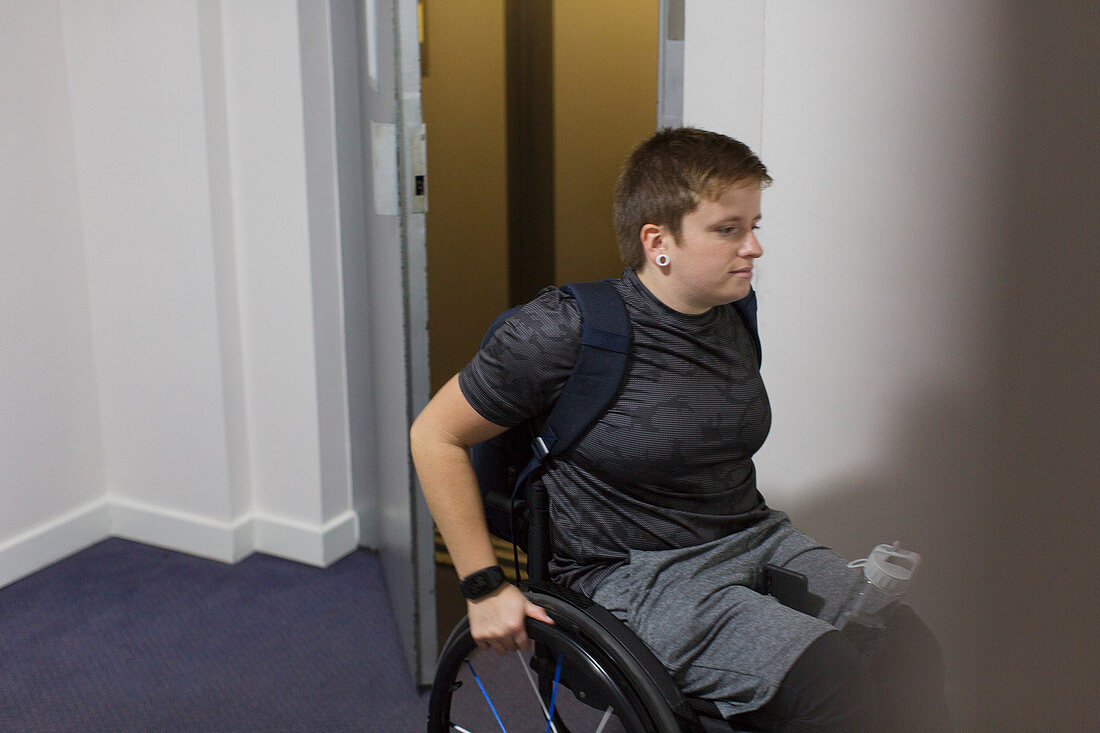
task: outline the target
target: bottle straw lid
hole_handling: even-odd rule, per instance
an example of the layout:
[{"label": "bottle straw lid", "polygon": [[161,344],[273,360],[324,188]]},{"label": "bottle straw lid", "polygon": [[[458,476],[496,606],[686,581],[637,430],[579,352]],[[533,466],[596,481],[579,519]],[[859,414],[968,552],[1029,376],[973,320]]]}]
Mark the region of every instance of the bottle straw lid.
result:
[{"label": "bottle straw lid", "polygon": [[892,545],[882,544],[875,547],[863,564],[866,579],[881,590],[896,595],[903,594],[921,560],[920,555],[914,552],[902,550],[896,542]]}]

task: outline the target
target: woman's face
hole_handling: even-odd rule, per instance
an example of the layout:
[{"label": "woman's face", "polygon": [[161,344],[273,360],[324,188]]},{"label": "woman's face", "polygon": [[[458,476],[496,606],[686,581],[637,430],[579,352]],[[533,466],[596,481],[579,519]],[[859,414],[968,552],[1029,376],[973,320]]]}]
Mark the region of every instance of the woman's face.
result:
[{"label": "woman's face", "polygon": [[716,200],[702,202],[696,209],[683,217],[679,239],[668,236],[672,243],[664,249],[670,259],[662,289],[674,302],[665,301],[669,306],[686,313],[701,313],[715,306],[729,303],[747,296],[750,289],[754,263],[763,253],[755,232],[761,217],[761,188],[756,182],[727,188]]}]

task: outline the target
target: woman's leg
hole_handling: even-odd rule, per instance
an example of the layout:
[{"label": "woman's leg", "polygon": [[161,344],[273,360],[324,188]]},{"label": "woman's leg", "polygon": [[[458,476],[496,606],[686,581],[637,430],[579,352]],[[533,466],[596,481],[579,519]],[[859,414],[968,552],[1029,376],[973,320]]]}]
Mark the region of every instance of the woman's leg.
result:
[{"label": "woman's leg", "polygon": [[734,724],[784,733],[820,732],[859,733],[866,731],[891,730],[878,725],[875,682],[867,661],[847,638],[839,632],[834,631],[825,634],[809,645],[787,673],[774,696],[761,709],[737,716],[733,720]]},{"label": "woman's leg", "polygon": [[870,668],[880,692],[883,730],[905,732],[948,732],[953,730],[945,695],[945,673],[940,645],[932,632],[909,606],[901,605],[894,608],[888,613],[881,644],[870,661]]}]

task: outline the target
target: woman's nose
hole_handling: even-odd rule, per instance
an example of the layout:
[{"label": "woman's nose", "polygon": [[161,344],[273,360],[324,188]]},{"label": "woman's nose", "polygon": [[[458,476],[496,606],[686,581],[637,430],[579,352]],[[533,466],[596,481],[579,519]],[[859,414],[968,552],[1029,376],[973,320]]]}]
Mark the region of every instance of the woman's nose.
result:
[{"label": "woman's nose", "polygon": [[742,249],[742,256],[751,257],[757,258],[763,256],[763,250],[759,240],[754,232],[750,232],[749,236],[746,241]]}]

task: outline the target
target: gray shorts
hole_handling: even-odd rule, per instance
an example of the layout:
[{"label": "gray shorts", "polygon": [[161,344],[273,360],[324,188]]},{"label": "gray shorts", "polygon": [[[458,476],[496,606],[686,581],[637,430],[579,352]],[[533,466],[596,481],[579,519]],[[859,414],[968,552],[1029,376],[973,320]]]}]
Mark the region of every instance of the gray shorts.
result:
[{"label": "gray shorts", "polygon": [[[696,547],[662,551],[631,551],[629,562],[611,573],[596,590],[592,598],[624,621],[657,655],[687,696],[712,700],[726,717],[759,708],[773,696],[787,672],[809,644],[828,631],[857,596],[862,582],[861,570],[848,568],[845,559],[792,527],[785,513],[774,511],[752,529]],[[810,594],[819,598],[817,617],[798,612],[755,590],[761,568],[769,562],[807,575]]]}]

